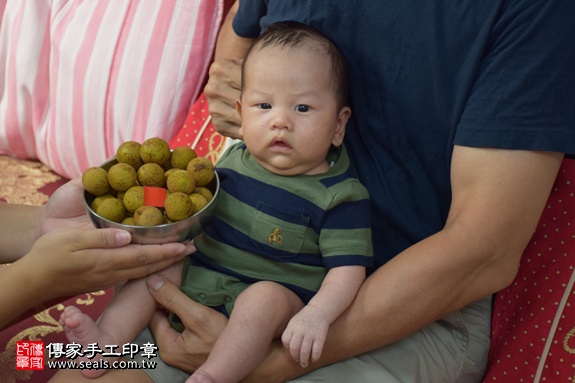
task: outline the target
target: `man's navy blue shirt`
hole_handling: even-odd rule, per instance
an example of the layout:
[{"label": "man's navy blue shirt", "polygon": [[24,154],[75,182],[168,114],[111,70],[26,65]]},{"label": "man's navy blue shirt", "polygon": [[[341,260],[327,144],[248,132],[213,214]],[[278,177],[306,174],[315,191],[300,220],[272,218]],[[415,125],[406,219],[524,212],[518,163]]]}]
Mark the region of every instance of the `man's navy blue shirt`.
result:
[{"label": "man's navy blue shirt", "polygon": [[295,20],[316,27],[333,40],[345,54],[350,68],[350,96],[352,112],[345,138],[352,162],[372,200],[374,249],[377,265],[381,265],[409,246],[441,230],[445,224],[451,202],[450,167],[453,145],[575,153],[575,42],[571,32],[575,15],[575,1],[535,0],[502,1],[454,0],[417,1],[413,0],[310,1],[288,0],[242,0],[233,25],[237,35],[256,38],[264,27],[276,21]]}]

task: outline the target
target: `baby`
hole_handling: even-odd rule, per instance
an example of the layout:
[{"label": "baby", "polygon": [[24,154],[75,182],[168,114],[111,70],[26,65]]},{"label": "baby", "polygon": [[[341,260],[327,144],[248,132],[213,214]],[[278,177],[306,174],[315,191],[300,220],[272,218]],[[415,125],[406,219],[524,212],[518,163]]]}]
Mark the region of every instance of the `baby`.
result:
[{"label": "baby", "polygon": [[[197,251],[185,261],[160,272],[178,284],[191,298],[229,315],[229,321],[205,362],[186,382],[238,382],[250,373],[264,358],[272,341],[279,338],[302,367],[320,358],[329,326],[351,303],[365,278],[365,268],[372,265],[372,252],[368,193],[356,178],[342,143],[350,110],[346,105],[347,77],[345,58],[333,43],[313,28],[294,22],[280,22],[272,25],[258,38],[248,52],[243,63],[241,96],[236,107],[242,118],[241,134],[244,140],[231,147],[217,163],[221,187],[214,213],[202,223],[202,232],[194,241]],[[142,279],[126,282],[96,323],[73,306],[66,308],[61,317],[68,339],[77,343],[120,344],[132,341],[147,324],[157,307]],[[100,376],[103,370],[84,370],[83,375],[90,377]],[[177,317],[172,317],[173,327],[182,326]]]}]

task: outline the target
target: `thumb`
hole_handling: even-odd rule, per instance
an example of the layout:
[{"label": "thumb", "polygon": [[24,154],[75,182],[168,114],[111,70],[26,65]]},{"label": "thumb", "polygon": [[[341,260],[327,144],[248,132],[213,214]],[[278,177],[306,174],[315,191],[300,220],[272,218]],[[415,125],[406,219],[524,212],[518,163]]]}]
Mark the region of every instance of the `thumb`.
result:
[{"label": "thumb", "polygon": [[186,295],[171,281],[160,274],[152,274],[145,279],[150,292],[159,305],[163,306],[167,310],[172,312],[180,318],[186,328],[196,331],[202,331],[208,327],[210,322],[213,322],[214,316],[225,318],[225,316],[206,306],[193,300]]},{"label": "thumb", "polygon": [[146,282],[152,295],[159,304],[168,310],[177,314],[182,311],[182,307],[191,300],[174,284],[169,280],[160,274],[152,274],[146,278]]},{"label": "thumb", "polygon": [[111,248],[115,248],[125,246],[130,244],[132,238],[130,232],[125,230],[108,228],[104,228],[102,229],[95,229],[85,230],[84,233],[88,236],[86,239],[86,243],[92,245],[89,247]]}]

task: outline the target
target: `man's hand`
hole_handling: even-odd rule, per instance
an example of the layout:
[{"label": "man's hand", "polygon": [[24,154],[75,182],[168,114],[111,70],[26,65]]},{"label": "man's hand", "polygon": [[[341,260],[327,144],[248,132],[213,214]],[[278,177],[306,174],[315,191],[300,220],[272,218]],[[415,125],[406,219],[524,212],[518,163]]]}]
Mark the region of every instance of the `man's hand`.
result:
[{"label": "man's hand", "polygon": [[242,138],[238,131],[242,120],[236,110],[236,101],[240,100],[241,80],[241,69],[242,61],[247,51],[255,39],[241,37],[237,35],[233,29],[233,20],[239,8],[239,0],[237,0],[231,7],[220,29],[216,46],[214,61],[210,68],[208,80],[204,92],[208,100],[210,114],[216,130],[221,134],[228,137],[240,139]]},{"label": "man's hand", "polygon": [[146,279],[150,292],[156,300],[160,306],[175,313],[182,321],[185,327],[184,332],[180,333],[174,330],[169,323],[165,312],[161,311],[156,312],[150,323],[150,328],[156,340],[162,359],[168,364],[189,372],[195,371],[207,358],[215,342],[227,324],[227,318],[222,314],[190,299],[175,285],[159,274],[153,274]]},{"label": "man's hand", "polygon": [[236,102],[240,99],[241,79],[241,60],[231,59],[223,59],[213,63],[210,68],[208,82],[204,90],[209,106],[209,112],[212,117],[212,122],[216,130],[222,135],[233,138],[240,138],[239,130],[241,123],[241,119],[236,109]]}]

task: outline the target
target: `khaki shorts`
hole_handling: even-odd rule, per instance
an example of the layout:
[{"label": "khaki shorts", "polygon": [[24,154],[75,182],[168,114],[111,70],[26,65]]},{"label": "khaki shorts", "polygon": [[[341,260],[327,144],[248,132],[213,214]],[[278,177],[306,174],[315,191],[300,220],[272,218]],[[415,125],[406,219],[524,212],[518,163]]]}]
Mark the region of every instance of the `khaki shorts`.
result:
[{"label": "khaki shorts", "polygon": [[[450,315],[445,318],[430,325],[409,337],[383,348],[325,367],[290,382],[303,383],[316,382],[346,383],[353,381],[364,383],[474,383],[481,382],[486,367],[489,348],[491,305],[491,298],[486,298]],[[156,383],[167,383],[184,382],[190,374],[165,364],[158,358],[154,358],[158,364],[156,369],[146,371]],[[135,341],[141,344],[154,341],[149,331],[145,330]]]}]

